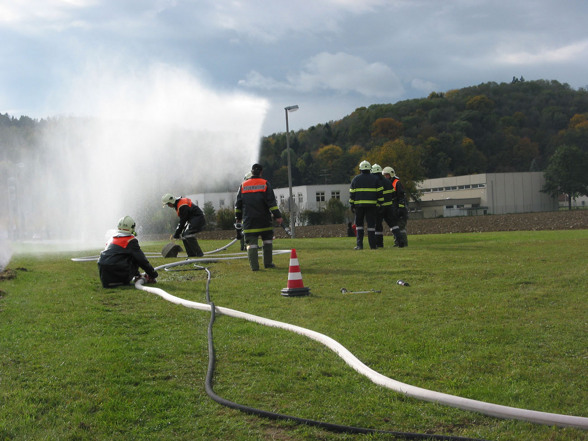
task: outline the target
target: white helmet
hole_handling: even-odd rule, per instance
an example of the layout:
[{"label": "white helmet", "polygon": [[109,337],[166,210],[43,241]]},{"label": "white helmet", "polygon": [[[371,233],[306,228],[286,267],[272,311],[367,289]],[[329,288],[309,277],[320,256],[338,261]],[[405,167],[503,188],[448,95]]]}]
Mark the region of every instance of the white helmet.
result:
[{"label": "white helmet", "polygon": [[381,166],[377,164],[373,164],[371,168],[371,173],[373,174],[378,173],[382,173],[382,168]]},{"label": "white helmet", "polygon": [[175,203],[176,199],[172,194],[168,193],[162,197],[162,203],[164,207],[168,204],[170,203],[173,204]]},{"label": "white helmet", "polygon": [[359,170],[371,170],[371,165],[368,161],[364,160],[359,165]]},{"label": "white helmet", "polygon": [[395,172],[393,168],[388,166],[384,168],[382,172],[384,174],[390,174],[391,176],[395,176]]},{"label": "white helmet", "polygon": [[134,230],[135,226],[135,221],[131,217],[127,215],[119,219],[117,229],[120,231],[124,232],[128,232],[132,234],[135,234]]}]

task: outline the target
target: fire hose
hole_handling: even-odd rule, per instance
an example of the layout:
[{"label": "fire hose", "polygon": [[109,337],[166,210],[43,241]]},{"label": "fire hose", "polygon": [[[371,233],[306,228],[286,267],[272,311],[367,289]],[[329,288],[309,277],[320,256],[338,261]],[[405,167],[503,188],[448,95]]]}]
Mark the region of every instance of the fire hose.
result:
[{"label": "fire hose", "polygon": [[[414,398],[446,405],[464,410],[477,412],[491,416],[508,419],[514,419],[541,424],[588,429],[588,418],[530,410],[489,403],[428,390],[400,382],[385,376],[375,371],[364,364],[342,345],[326,335],[301,327],[253,315],[239,311],[217,306],[189,301],[173,296],[158,288],[144,286],[141,280],[135,286],[139,289],[158,295],[170,302],[188,307],[212,312],[243,319],[264,325],[288,330],[302,335],[321,343],[339,355],[345,362],[359,373],[367,377],[376,384]],[[182,261],[160,266],[155,269],[163,269],[198,261],[198,258],[188,261]],[[208,258],[203,260],[212,261]]]},{"label": "fire hose", "polygon": [[[230,401],[216,394],[213,388],[213,379],[215,367],[215,354],[213,338],[213,326],[217,313],[251,321],[264,325],[290,330],[306,336],[315,335],[330,340],[349,352],[336,342],[328,337],[310,330],[285,323],[272,320],[239,311],[221,307],[216,307],[210,299],[209,287],[211,278],[211,274],[208,268],[197,265],[193,262],[204,261],[227,260],[223,258],[214,259],[194,259],[162,265],[155,268],[156,270],[167,269],[175,267],[194,263],[194,269],[204,269],[207,273],[206,292],[206,299],[208,304],[199,303],[179,298],[169,294],[162,289],[144,286],[145,280],[140,278],[134,285],[138,289],[155,294],[172,303],[187,307],[211,312],[211,317],[208,328],[208,348],[209,360],[205,383],[205,389],[210,398],[222,405],[247,413],[261,416],[272,419],[281,419],[316,427],[335,432],[347,433],[378,434],[387,434],[398,438],[410,440],[435,440],[458,441],[485,441],[480,439],[462,437],[381,430],[342,425],[277,413],[255,408]],[[318,341],[321,339],[310,337]],[[282,250],[288,252],[291,250]]]},{"label": "fire hose", "polygon": [[[144,279],[139,279],[135,284],[136,288],[159,296],[172,303],[195,309],[212,312],[211,327],[216,313],[243,319],[267,326],[285,329],[305,336],[323,344],[340,356],[345,362],[359,373],[367,377],[376,384],[414,398],[446,405],[464,410],[477,412],[491,416],[508,419],[514,419],[541,424],[588,429],[588,417],[583,417],[559,414],[530,410],[495,404],[480,401],[428,390],[403,383],[385,376],[373,370],[364,364],[338,342],[327,336],[311,330],[297,326],[214,305],[209,298],[210,275],[207,282],[206,291],[208,304],[204,304],[186,300],[171,295],[159,288],[144,286]],[[209,262],[242,258],[247,256],[241,255],[230,257],[218,257],[194,259],[189,259],[158,266],[156,270],[163,269],[167,270],[174,267],[205,261]],[[414,437],[406,439],[459,439],[464,440],[468,438],[424,436],[419,434],[402,434]],[[352,428],[362,431],[355,433],[382,432],[372,429]],[[328,424],[323,428],[328,428],[329,423],[311,422],[304,420],[305,424]],[[275,414],[274,418],[282,418],[300,420],[295,417],[281,416]],[[97,260],[92,258],[80,258],[73,261]],[[276,254],[283,252],[290,252],[290,250],[277,250]],[[347,427],[343,426],[332,425],[334,431],[338,427]],[[209,336],[213,332],[209,326]],[[209,349],[213,353],[215,349]],[[266,411],[260,411],[261,415]]]}]

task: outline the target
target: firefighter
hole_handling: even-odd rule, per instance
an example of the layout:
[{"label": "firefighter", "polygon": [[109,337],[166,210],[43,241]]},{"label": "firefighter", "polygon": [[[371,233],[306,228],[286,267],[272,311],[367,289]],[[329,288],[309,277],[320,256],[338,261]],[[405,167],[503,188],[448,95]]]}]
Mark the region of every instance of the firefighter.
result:
[{"label": "firefighter", "polygon": [[377,209],[378,204],[382,204],[384,202],[382,185],[378,182],[378,178],[371,173],[371,164],[364,160],[359,165],[360,174],[354,177],[351,183],[349,203],[352,211],[355,215],[356,235],[356,250],[363,250],[364,228],[364,219],[367,224],[368,236],[368,242],[371,249],[377,249],[375,233]]},{"label": "firefighter", "polygon": [[127,285],[132,282],[134,278],[140,277],[139,268],[142,268],[146,272],[145,276],[147,283],[155,283],[158,276],[157,272],[150,263],[141,249],[134,230],[135,226],[135,221],[129,216],[125,216],[119,220],[116,232],[107,244],[105,249],[101,252],[98,261],[99,276],[101,280],[103,287],[108,288],[124,285]]},{"label": "firefighter", "polygon": [[383,188],[383,196],[384,200],[383,203],[379,204],[377,209],[375,233],[376,241],[376,245],[379,249],[384,247],[383,221],[386,222],[391,231],[394,225],[393,194],[394,189],[390,180],[385,178],[382,174],[382,167],[377,164],[372,164],[371,173],[377,177],[380,184]]},{"label": "firefighter", "polygon": [[384,176],[392,183],[393,191],[394,226],[392,229],[395,239],[395,246],[402,248],[408,246],[408,243],[406,227],[408,219],[408,211],[406,207],[406,203],[404,187],[398,177],[396,176],[393,168],[388,166],[383,169]]},{"label": "firefighter", "polygon": [[198,243],[196,237],[196,233],[202,231],[206,223],[204,215],[201,209],[188,198],[180,196],[178,199],[171,194],[167,193],[162,198],[163,207],[167,206],[175,210],[180,220],[174,233],[169,240],[176,240],[181,238],[188,256],[189,257],[202,257],[204,254]]},{"label": "firefighter", "polygon": [[247,252],[250,266],[252,271],[259,271],[258,252],[258,235],[262,240],[264,268],[275,268],[273,261],[273,235],[272,216],[280,226],[283,220],[277,204],[274,192],[269,182],[261,177],[263,168],[260,164],[253,164],[251,171],[252,176],[240,185],[235,204],[235,219],[237,224],[242,224],[243,233],[247,247]]}]

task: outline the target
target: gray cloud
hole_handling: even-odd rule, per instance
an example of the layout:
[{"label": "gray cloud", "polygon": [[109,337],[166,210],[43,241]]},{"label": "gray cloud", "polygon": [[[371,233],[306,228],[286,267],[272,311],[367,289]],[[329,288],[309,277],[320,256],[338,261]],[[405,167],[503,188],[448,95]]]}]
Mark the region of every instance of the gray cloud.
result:
[{"label": "gray cloud", "polygon": [[444,91],[489,81],[502,82],[522,75],[527,79],[554,79],[576,87],[586,87],[585,73],[588,69],[588,32],[585,25],[588,14],[588,3],[584,1],[524,0],[515,2],[503,0],[454,0],[445,2],[437,0],[316,0],[257,2],[230,0],[133,0],[121,2],[117,0],[5,0],[0,7],[0,58],[3,62],[0,77],[1,112],[20,113],[39,118],[72,111],[58,98],[76,77],[87,71],[85,67],[118,59],[145,71],[160,63],[184,70],[217,96],[240,90],[257,96],[269,104],[263,130],[267,133],[283,130],[283,106],[300,103],[302,107],[293,119],[293,128],[302,128],[339,118],[361,106],[425,96],[433,90]]}]

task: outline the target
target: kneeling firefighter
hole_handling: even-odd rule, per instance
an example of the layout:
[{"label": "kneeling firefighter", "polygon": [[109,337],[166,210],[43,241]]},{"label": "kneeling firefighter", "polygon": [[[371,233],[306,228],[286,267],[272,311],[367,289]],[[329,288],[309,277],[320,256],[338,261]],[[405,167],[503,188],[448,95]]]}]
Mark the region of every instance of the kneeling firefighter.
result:
[{"label": "kneeling firefighter", "polygon": [[196,237],[196,233],[201,232],[206,223],[204,215],[201,209],[188,198],[182,197],[177,198],[167,192],[162,198],[163,207],[167,206],[175,210],[180,220],[174,233],[171,238],[174,239],[179,239],[181,238],[188,256],[191,257],[202,257],[204,254],[198,243]]},{"label": "kneeling firefighter", "polygon": [[259,270],[258,253],[258,236],[260,236],[263,244],[263,260],[265,268],[274,268],[273,259],[273,235],[272,216],[280,226],[282,222],[282,216],[277,204],[274,192],[269,182],[261,177],[263,167],[259,164],[253,164],[251,171],[252,176],[240,185],[235,204],[235,219],[237,224],[242,224],[243,234],[245,239],[250,266],[253,271]]},{"label": "kneeling firefighter", "polygon": [[135,235],[135,221],[129,216],[125,216],[118,221],[117,231],[107,244],[105,249],[100,254],[98,261],[99,274],[103,287],[108,288],[124,285],[131,283],[133,279],[140,276],[138,269],[141,268],[146,272],[147,283],[155,283],[158,273],[149,262],[139,245],[139,243]]}]

